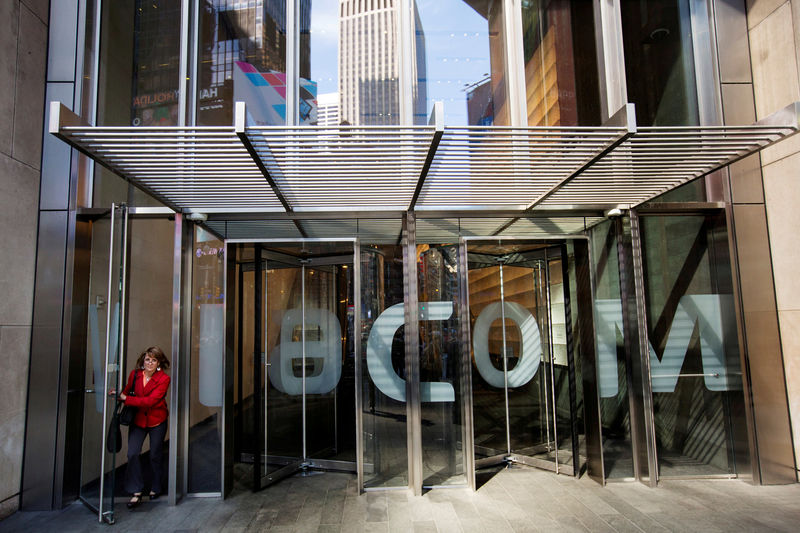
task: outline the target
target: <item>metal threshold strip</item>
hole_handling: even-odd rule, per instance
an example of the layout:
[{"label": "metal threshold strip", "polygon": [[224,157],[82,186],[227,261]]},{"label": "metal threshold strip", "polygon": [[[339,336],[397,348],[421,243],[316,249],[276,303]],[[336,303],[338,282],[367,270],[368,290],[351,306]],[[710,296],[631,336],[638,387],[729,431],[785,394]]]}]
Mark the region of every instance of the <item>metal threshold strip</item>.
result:
[{"label": "metal threshold strip", "polygon": [[213,214],[274,213],[339,213],[346,219],[353,213],[463,211],[513,211],[523,218],[543,211],[630,208],[759,151],[800,131],[800,103],[795,103],[752,125],[699,127],[636,127],[633,104],[626,105],[602,127],[444,127],[442,105],[436,105],[428,126],[248,126],[245,103],[237,102],[233,127],[129,127],[89,126],[59,102],[51,102],[49,132],[123,178],[133,183],[177,211]]}]

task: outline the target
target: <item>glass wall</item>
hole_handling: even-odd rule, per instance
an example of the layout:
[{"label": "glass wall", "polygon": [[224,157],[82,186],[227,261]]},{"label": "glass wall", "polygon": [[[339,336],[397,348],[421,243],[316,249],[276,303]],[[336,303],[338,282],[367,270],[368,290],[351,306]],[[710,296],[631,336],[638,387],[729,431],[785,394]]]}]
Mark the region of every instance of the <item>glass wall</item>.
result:
[{"label": "glass wall", "polygon": [[225,262],[223,242],[201,228],[196,226],[194,238],[192,293],[192,320],[190,378],[188,466],[188,493],[221,492],[221,464],[223,377],[224,370],[223,363],[224,312],[225,302],[224,266]]},{"label": "glass wall", "polygon": [[600,111],[593,7],[591,2],[566,0],[532,0],[521,4],[525,74],[527,126],[571,126],[600,124]]},{"label": "glass wall", "polygon": [[641,219],[647,314],[657,451],[660,477],[695,475],[732,475],[736,473],[736,456],[746,444],[740,360],[724,214],[704,216],[649,216]]},{"label": "glass wall", "polygon": [[364,487],[404,487],[408,485],[408,468],[407,419],[405,382],[404,306],[403,261],[402,247],[390,245],[361,245],[361,308],[362,398]]},{"label": "glass wall", "polygon": [[699,119],[693,56],[691,19],[689,0],[623,0],[620,5],[623,13],[622,21],[628,100],[636,105],[637,123],[643,126],[696,125]]},{"label": "glass wall", "polygon": [[[97,108],[97,126],[173,126],[178,124],[179,109],[178,105],[181,11],[179,2],[159,0],[121,0],[102,3],[101,40]],[[126,202],[132,205],[158,205],[157,201],[130,186],[126,182],[96,164],[93,191],[94,207],[108,206],[112,202]]]},{"label": "glass wall", "polygon": [[507,87],[505,75],[505,40],[503,20],[503,2],[469,2],[465,0],[414,0],[414,63],[416,71],[414,93],[414,124],[427,124],[434,102],[444,101],[445,123],[449,126],[481,125],[509,125],[510,119],[507,104]]},{"label": "glass wall", "polygon": [[[304,81],[305,53],[310,56],[311,82],[321,87],[320,94],[325,94],[325,106],[338,105],[338,123],[354,125],[388,125],[401,123],[399,98],[400,72],[401,65],[399,44],[400,0],[342,0],[338,2],[327,0],[319,4],[315,2],[311,11],[311,51],[303,50],[301,41],[301,93]],[[338,88],[327,78],[334,78],[338,64]],[[338,33],[338,47],[332,45],[334,31]],[[338,101],[331,93],[338,90]],[[324,104],[320,101],[320,111]],[[304,18],[301,12],[301,25]]]},{"label": "glass wall", "polygon": [[464,424],[463,372],[462,351],[460,346],[459,295],[458,245],[424,245],[417,245],[418,288],[419,304],[421,419],[423,486],[466,484],[464,434],[467,429]]},{"label": "glass wall", "polygon": [[[256,125],[278,125],[286,123],[286,0],[265,0],[247,1],[225,0],[203,0],[200,11],[196,115],[196,125],[233,125],[233,102],[238,101],[246,102],[250,120]],[[302,5],[311,3],[307,0]]]},{"label": "glass wall", "polygon": [[594,299],[597,364],[603,444],[604,471],[607,479],[634,477],[627,378],[629,371],[627,364],[623,334],[624,330],[617,249],[618,244],[614,221],[607,221],[592,228],[591,243],[595,289]]}]

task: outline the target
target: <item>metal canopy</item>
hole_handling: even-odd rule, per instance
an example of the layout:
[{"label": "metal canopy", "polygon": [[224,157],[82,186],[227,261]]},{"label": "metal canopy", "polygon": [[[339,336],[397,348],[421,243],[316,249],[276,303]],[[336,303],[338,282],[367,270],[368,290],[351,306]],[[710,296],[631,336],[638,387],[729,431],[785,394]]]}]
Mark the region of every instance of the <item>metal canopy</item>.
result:
[{"label": "metal canopy", "polygon": [[173,209],[217,214],[331,212],[348,219],[348,213],[386,211],[432,211],[511,210],[525,216],[592,207],[597,210],[634,207],[685,183],[715,171],[799,131],[800,103],[794,104],[751,126],[689,127],[636,127],[633,104],[626,105],[602,127],[444,127],[441,105],[435,106],[429,126],[247,126],[245,103],[237,102],[234,127],[89,127],[59,102],[51,102],[49,131],[115,173],[146,190]]}]

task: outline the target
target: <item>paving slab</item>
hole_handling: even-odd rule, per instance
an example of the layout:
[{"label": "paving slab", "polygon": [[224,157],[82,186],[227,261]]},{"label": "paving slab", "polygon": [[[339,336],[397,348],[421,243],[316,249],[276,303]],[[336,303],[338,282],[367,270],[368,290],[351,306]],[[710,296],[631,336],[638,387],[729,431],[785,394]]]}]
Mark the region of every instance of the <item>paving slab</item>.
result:
[{"label": "paving slab", "polygon": [[127,510],[124,498],[116,502],[116,525],[100,524],[90,509],[77,502],[53,512],[18,512],[0,521],[0,532],[35,533],[41,531],[78,532],[199,532],[374,533],[423,533],[612,532],[637,533],[648,532],[795,532],[800,522],[800,484],[758,487],[738,480],[666,480],[653,490],[637,482],[598,484],[587,477],[576,479],[530,468],[518,467],[499,471],[474,492],[466,488],[433,489],[418,497],[408,490],[359,493],[354,475],[331,472],[316,476],[288,478],[255,494],[244,484],[237,484],[230,498],[186,498],[176,506],[168,506],[165,497],[155,502],[145,501],[137,510]]}]

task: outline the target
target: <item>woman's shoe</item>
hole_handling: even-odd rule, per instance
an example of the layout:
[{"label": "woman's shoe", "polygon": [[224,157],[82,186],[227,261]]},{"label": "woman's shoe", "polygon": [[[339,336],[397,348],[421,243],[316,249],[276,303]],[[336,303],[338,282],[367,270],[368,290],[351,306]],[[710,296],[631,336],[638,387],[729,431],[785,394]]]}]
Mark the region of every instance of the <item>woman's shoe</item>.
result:
[{"label": "woman's shoe", "polygon": [[161,494],[153,491],[150,491],[149,496],[150,501],[158,499],[160,495]]},{"label": "woman's shoe", "polygon": [[139,493],[138,494],[134,494],[130,501],[126,504],[129,510],[130,509],[134,509],[134,508],[139,506],[142,502],[142,495],[143,494]]}]

